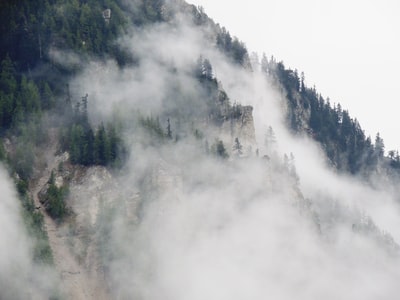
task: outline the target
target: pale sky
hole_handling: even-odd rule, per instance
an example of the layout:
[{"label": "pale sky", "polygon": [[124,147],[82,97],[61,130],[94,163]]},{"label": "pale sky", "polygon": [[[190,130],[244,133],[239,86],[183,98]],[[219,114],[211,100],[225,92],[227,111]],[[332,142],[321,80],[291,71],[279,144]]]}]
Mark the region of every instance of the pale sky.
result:
[{"label": "pale sky", "polygon": [[203,7],[208,15],[245,43],[249,52],[266,53],[269,58],[273,54],[277,60],[282,60],[286,66],[304,72],[308,86],[315,85],[317,89],[325,98],[329,97],[332,103],[341,103],[342,107],[348,110],[353,118],[357,118],[365,132],[373,139],[378,131],[384,139],[387,150],[400,149],[400,95],[398,91],[400,84],[400,0],[281,0],[248,0],[244,1],[220,0],[189,0],[188,2]]}]

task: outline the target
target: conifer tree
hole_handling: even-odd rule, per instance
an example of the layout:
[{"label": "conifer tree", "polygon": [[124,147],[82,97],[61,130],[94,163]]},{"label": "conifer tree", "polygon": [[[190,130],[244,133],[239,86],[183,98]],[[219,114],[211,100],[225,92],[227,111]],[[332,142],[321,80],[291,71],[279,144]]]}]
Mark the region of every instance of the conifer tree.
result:
[{"label": "conifer tree", "polygon": [[95,136],[94,149],[95,159],[95,163],[101,165],[107,165],[110,160],[110,146],[106,132],[103,124],[101,124],[98,129]]},{"label": "conifer tree", "polygon": [[380,136],[379,132],[378,132],[375,139],[375,152],[378,158],[382,158],[384,155],[385,148],[383,139]]},{"label": "conifer tree", "polygon": [[212,146],[212,153],[213,153],[218,157],[224,159],[230,158],[229,157],[229,156],[224,145],[223,141],[217,139],[213,145]]},{"label": "conifer tree", "polygon": [[167,138],[172,139],[172,134],[170,122],[170,120],[168,117],[167,122]]},{"label": "conifer tree", "polygon": [[269,126],[265,135],[265,141],[264,139],[265,146],[269,151],[273,150],[275,146],[276,142],[275,132],[271,126]]},{"label": "conifer tree", "polygon": [[243,147],[240,142],[238,138],[239,137],[236,137],[232,148],[233,150],[233,151],[237,157],[240,157],[243,153]]}]

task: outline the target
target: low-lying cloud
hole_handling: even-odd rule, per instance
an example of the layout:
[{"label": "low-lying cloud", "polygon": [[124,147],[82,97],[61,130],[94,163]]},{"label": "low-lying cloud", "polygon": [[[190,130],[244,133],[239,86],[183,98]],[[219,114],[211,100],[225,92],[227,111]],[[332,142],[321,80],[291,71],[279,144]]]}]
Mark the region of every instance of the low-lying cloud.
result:
[{"label": "low-lying cloud", "polygon": [[57,290],[55,278],[50,268],[33,262],[33,242],[28,236],[25,224],[23,222],[20,203],[12,184],[5,170],[0,165],[0,188],[2,195],[0,201],[0,225],[1,229],[0,242],[0,299],[45,299],[51,296]]},{"label": "low-lying cloud", "polygon": [[[284,125],[285,97],[257,71],[251,72],[234,65],[226,57],[209,45],[208,35],[185,21],[176,22],[146,27],[121,41],[139,60],[138,65],[121,69],[112,61],[91,63],[71,85],[76,96],[88,93],[92,122],[98,122],[110,118],[115,110],[133,111],[138,109],[145,114],[161,115],[173,107],[190,110],[193,103],[205,101],[199,83],[191,75],[191,68],[201,54],[213,64],[215,74],[232,101],[253,105],[257,142],[253,147],[253,154],[246,158],[236,158],[232,155],[229,161],[221,161],[205,154],[204,141],[189,137],[178,142],[154,147],[143,146],[132,143],[130,161],[124,169],[119,179],[128,190],[135,190],[139,195],[140,209],[137,222],[132,224],[118,208],[118,201],[112,205],[117,208],[111,218],[109,246],[111,252],[106,261],[111,294],[120,299],[230,299],[378,299],[394,299],[398,293],[399,263],[396,247],[399,237],[399,208],[392,196],[385,188],[375,190],[354,178],[337,174],[328,168],[323,154],[316,143],[306,137],[293,137]],[[273,126],[277,136],[276,157],[270,160],[261,158],[268,149],[262,144],[267,126]],[[283,164],[283,154],[293,152],[300,183],[294,181]],[[139,140],[128,135],[143,134],[137,130],[125,133],[130,140]],[[382,229],[395,238],[386,238]],[[390,221],[384,218],[390,210]],[[258,147],[260,158],[254,153]],[[227,144],[229,153],[232,146]]]}]

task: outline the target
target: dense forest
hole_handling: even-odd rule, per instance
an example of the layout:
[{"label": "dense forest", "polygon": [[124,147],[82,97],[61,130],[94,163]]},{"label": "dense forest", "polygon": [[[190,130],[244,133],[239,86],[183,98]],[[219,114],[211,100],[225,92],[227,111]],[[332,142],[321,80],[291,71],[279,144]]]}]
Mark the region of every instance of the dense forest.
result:
[{"label": "dense forest", "polygon": [[[27,227],[34,231],[38,239],[36,254],[37,260],[51,261],[50,249],[46,241],[41,214],[35,208],[33,202],[28,193],[37,160],[36,155],[42,145],[49,142],[50,127],[55,127],[43,121],[51,115],[56,115],[62,127],[58,128],[61,150],[70,152],[70,163],[87,166],[98,165],[113,167],[121,166],[126,155],[120,134],[118,124],[103,124],[93,127],[88,118],[88,109],[90,109],[90,94],[78,99],[72,99],[68,85],[69,80],[80,71],[81,65],[90,59],[114,59],[121,66],[139,63],[136,58],[117,45],[116,40],[132,26],[139,28],[147,24],[166,21],[170,16],[163,9],[163,0],[148,0],[136,1],[134,7],[130,2],[113,0],[95,1],[67,0],[41,0],[39,1],[1,1],[0,6],[0,142],[0,159],[6,163],[11,174],[16,173],[16,183],[25,211]],[[243,43],[228,33],[226,29],[214,24],[205,14],[194,7],[189,6],[196,25],[212,22],[217,30],[216,41],[217,47],[235,62],[242,65],[247,63],[247,51]],[[52,178],[46,200],[48,213],[58,219],[67,213],[63,202],[66,192],[57,189]],[[171,129],[160,125],[158,120],[142,116],[141,121],[142,126],[164,138],[172,137]],[[216,80],[211,78],[211,66],[209,61],[201,62],[199,78],[208,87],[209,93],[216,93]],[[67,65],[59,62],[61,58],[56,55],[58,50],[65,50],[79,56],[79,60]],[[214,151],[224,157],[226,156],[224,145],[218,141]],[[5,140],[12,142],[14,150],[6,152],[4,145]]]},{"label": "dense forest", "polygon": [[393,175],[400,167],[400,156],[397,150],[391,150],[385,155],[384,141],[378,132],[374,138],[367,136],[356,118],[352,118],[349,112],[338,103],[332,104],[329,98],[325,98],[317,91],[316,87],[306,87],[304,73],[299,74],[297,70],[293,70],[286,68],[283,62],[277,62],[274,57],[268,59],[265,54],[261,62],[261,67],[266,76],[284,92],[288,101],[287,124],[295,135],[305,133],[320,143],[332,165],[340,171],[356,174],[366,177],[376,172],[377,168],[382,168]]},{"label": "dense forest", "polygon": [[[79,110],[80,101],[72,101],[66,86],[70,77],[78,71],[80,65],[75,65],[70,69],[66,69],[55,60],[52,53],[53,49],[66,49],[76,52],[84,59],[89,56],[104,57],[108,56],[113,57],[122,64],[127,62],[122,51],[113,45],[113,41],[125,30],[127,19],[118,3],[114,1],[3,1],[0,4],[0,59],[1,63],[0,76],[0,159],[7,164],[10,174],[16,173],[15,181],[24,209],[24,219],[27,227],[36,241],[34,259],[48,264],[52,262],[52,256],[43,225],[43,216],[37,209],[28,193],[41,145],[49,143],[50,125],[43,121],[51,114],[59,115],[59,120],[70,120],[61,136],[63,149],[71,151],[71,162],[75,164],[96,164],[107,165],[116,161],[118,138],[113,126],[102,126],[93,130],[87,119],[87,101]],[[57,219],[62,218],[66,212],[63,199],[66,195],[66,187],[62,191],[56,187],[52,178],[46,198],[48,213]],[[4,140],[11,141],[12,151],[5,151]],[[113,19],[111,23],[108,18],[106,9],[111,9]],[[146,12],[152,15],[150,3]],[[143,15],[143,19],[135,22],[143,22],[147,17]]]},{"label": "dense forest", "polygon": [[[123,0],[27,0],[15,1],[3,0],[0,4],[0,159],[13,179],[23,210],[23,218],[29,234],[35,238],[34,260],[45,265],[53,265],[54,261],[43,220],[43,215],[35,204],[30,192],[37,181],[38,169],[44,168],[39,159],[45,146],[54,143],[58,145],[57,154],[68,153],[67,168],[80,170],[92,166],[103,167],[111,172],[120,173],[128,159],[140,161],[140,157],[129,157],[129,143],[140,143],[145,150],[149,148],[173,147],[183,140],[193,140],[197,149],[217,165],[230,160],[254,157],[267,163],[273,156],[272,151],[259,158],[259,149],[245,148],[238,136],[232,136],[232,145],[227,145],[221,138],[208,136],[196,123],[207,122],[218,128],[225,126],[233,133],[235,122],[243,124],[243,116],[252,109],[232,101],[214,72],[211,61],[205,56],[193,56],[193,63],[185,75],[195,82],[196,90],[203,102],[194,97],[180,94],[179,72],[174,69],[170,73],[172,95],[163,95],[165,102],[170,102],[158,116],[142,112],[140,107],[125,112],[123,106],[113,119],[93,122],[90,118],[92,95],[71,95],[70,83],[90,60],[113,60],[120,70],[141,65],[140,56],[126,50],[118,40],[122,35],[134,35],[148,24],[169,23],[179,7],[186,12],[194,26],[211,28],[210,44],[234,66],[251,73],[252,68],[245,44],[207,16],[202,9],[178,0],[169,1],[169,6],[162,0],[139,0],[131,3]],[[293,136],[307,136],[318,142],[329,164],[335,171],[358,176],[367,181],[380,172],[398,179],[400,172],[400,153],[395,150],[387,151],[379,133],[374,137],[367,136],[358,121],[343,107],[318,93],[317,88],[306,86],[304,74],[286,67],[283,62],[277,62],[274,57],[268,58],[264,55],[261,61],[261,70],[266,79],[285,96],[286,124]],[[53,170],[40,200],[47,213],[58,224],[72,214],[64,202],[69,192],[68,182],[58,185]],[[294,156],[285,154],[280,164],[274,166],[274,172],[284,171],[299,193],[299,179],[296,172]],[[273,129],[268,127],[266,137],[266,148],[271,150],[276,142]],[[124,133],[135,127],[133,141],[124,139]],[[60,163],[58,173],[66,166]],[[102,211],[102,219],[109,216]],[[68,65],[61,62],[70,59]],[[308,200],[302,199],[307,206]]]},{"label": "dense forest", "polygon": [[[14,137],[16,148],[8,157],[1,142],[0,158],[7,161],[11,169],[17,173],[23,185],[27,185],[33,173],[35,147],[45,142],[48,137],[47,127],[40,120],[49,112],[58,114],[60,119],[68,120],[66,127],[61,130],[60,139],[62,150],[70,152],[71,164],[121,166],[125,153],[117,124],[102,124],[95,128],[89,123],[90,96],[86,95],[80,99],[71,99],[68,84],[69,79],[80,71],[80,62],[71,63],[68,69],[55,58],[54,49],[64,49],[79,55],[80,59],[107,58],[115,59],[121,67],[128,64],[139,64],[138,60],[115,43],[116,39],[132,25],[140,27],[150,23],[167,21],[171,16],[165,11],[163,0],[137,0],[135,8],[123,1],[110,0],[96,1],[56,1],[42,0],[34,3],[30,1],[1,1],[0,6],[1,25],[0,54],[1,65],[0,76],[0,131],[2,139]],[[352,118],[347,110],[343,109],[340,104],[331,104],[329,99],[324,99],[315,88],[305,86],[304,74],[286,68],[283,62],[276,62],[273,57],[269,60],[264,56],[260,65],[265,75],[285,92],[289,105],[287,121],[294,134],[305,132],[320,143],[333,166],[341,171],[367,176],[376,170],[378,166],[390,171],[400,169],[400,157],[397,151],[392,150],[385,156],[384,141],[378,133],[374,139],[367,137],[357,120]],[[188,5],[195,25],[211,24],[215,27],[215,46],[235,63],[249,69],[249,57],[246,46],[224,28],[215,24],[203,11]],[[211,64],[208,59],[199,58],[193,72],[205,89],[207,99],[218,98],[222,101],[228,96],[219,93],[217,79],[213,77]],[[155,128],[167,136],[172,133],[151,121],[144,121],[144,126]],[[211,100],[208,114],[215,114],[215,121],[222,117]],[[306,119],[307,127],[302,123]]]}]

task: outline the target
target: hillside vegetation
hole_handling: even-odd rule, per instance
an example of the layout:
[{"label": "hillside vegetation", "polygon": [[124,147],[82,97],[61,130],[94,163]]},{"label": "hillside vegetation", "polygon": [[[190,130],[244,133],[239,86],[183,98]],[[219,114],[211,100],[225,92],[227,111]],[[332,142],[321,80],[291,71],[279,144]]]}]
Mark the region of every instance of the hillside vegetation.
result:
[{"label": "hillside vegetation", "polygon": [[[37,286],[46,298],[153,299],[178,299],[197,299],[199,290],[205,290],[210,299],[237,299],[237,295],[225,290],[220,298],[211,293],[213,282],[201,274],[215,274],[222,287],[233,286],[227,275],[243,283],[231,289],[245,291],[244,298],[253,299],[241,279],[242,269],[249,278],[263,278],[275,273],[295,285],[273,260],[263,265],[265,252],[289,270],[297,264],[302,268],[308,259],[315,269],[320,268],[308,253],[312,252],[327,265],[326,279],[333,280],[335,274],[348,271],[351,284],[357,276],[344,264],[335,269],[340,257],[344,256],[369,274],[376,266],[366,258],[375,254],[383,265],[400,254],[395,232],[387,232],[368,213],[378,198],[398,200],[396,184],[399,178],[400,156],[397,150],[386,151],[383,139],[378,132],[375,137],[367,136],[358,121],[342,106],[319,94],[316,88],[307,86],[303,74],[264,54],[260,62],[251,60],[245,44],[207,16],[204,10],[180,0],[67,0],[10,1],[0,2],[0,159],[14,184],[22,211],[25,233],[32,241],[32,255],[25,260],[33,264],[25,279],[28,285],[36,282],[35,269],[55,270],[57,280],[43,280]],[[205,286],[189,280],[192,268],[198,272]],[[26,294],[19,294],[17,285],[9,293],[22,300]],[[340,282],[343,291],[348,288],[357,293],[350,284]],[[300,170],[295,151],[301,154]],[[177,293],[185,283],[189,290]],[[176,278],[167,276],[174,267]],[[283,111],[284,125],[277,121]],[[365,203],[352,201],[364,196]],[[292,257],[289,249],[299,249]],[[250,263],[244,267],[241,261],[248,259]],[[263,290],[263,284],[251,283]],[[316,278],[306,277],[308,284]],[[7,277],[0,271],[0,280]],[[392,266],[399,266],[394,258]]]}]

